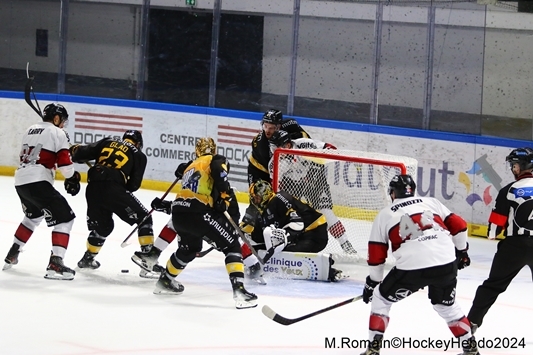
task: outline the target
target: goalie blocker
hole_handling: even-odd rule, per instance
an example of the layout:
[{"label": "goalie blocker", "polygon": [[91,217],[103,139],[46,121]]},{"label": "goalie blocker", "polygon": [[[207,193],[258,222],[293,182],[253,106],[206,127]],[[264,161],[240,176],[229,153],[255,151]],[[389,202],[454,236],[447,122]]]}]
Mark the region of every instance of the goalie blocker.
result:
[{"label": "goalie blocker", "polygon": [[[266,277],[320,281],[337,281],[343,278],[342,272],[332,267],[333,261],[330,253],[316,253],[288,252],[282,251],[272,256],[268,262],[263,265],[263,270]],[[259,255],[263,258],[266,253],[266,250],[258,250]]]}]

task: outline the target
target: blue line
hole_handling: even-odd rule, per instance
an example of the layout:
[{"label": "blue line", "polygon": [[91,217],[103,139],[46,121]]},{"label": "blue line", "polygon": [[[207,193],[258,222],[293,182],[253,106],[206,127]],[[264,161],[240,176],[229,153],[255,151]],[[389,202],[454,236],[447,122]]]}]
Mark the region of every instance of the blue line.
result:
[{"label": "blue line", "polygon": [[[533,146],[531,140],[523,140],[495,137],[415,129],[340,121],[293,116],[303,127],[307,126],[373,133],[446,141],[488,145],[513,148],[525,146]],[[70,102],[75,103],[125,107],[168,111],[217,116],[251,120],[259,122],[263,113],[196,106],[121,99],[102,98],[83,96],[39,93],[35,95],[39,101]],[[15,99],[24,99],[24,92],[4,91],[0,90],[0,98]],[[409,152],[398,152],[404,155],[409,155]]]}]

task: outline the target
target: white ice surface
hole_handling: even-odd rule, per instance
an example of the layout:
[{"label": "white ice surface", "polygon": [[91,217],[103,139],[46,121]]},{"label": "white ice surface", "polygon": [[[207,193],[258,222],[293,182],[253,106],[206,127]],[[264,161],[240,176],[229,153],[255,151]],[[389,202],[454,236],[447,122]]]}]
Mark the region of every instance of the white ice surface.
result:
[{"label": "white ice surface", "polygon": [[[19,257],[19,264],[6,271],[0,271],[0,355],[71,355],[130,354],[134,355],[199,354],[360,354],[362,348],[325,349],[325,341],[335,338],[339,347],[342,336],[354,341],[367,339],[369,306],[359,301],[289,326],[282,326],[265,317],[261,312],[262,305],[268,305],[285,317],[294,318],[332,305],[360,294],[367,274],[366,266],[338,265],[350,278],[338,283],[267,279],[268,286],[248,284],[247,288],[259,296],[259,307],[240,311],[235,308],[222,254],[216,251],[192,262],[178,278],[186,287],[181,296],[158,296],[151,294],[156,281],[138,278],[138,268],[129,258],[138,247],[135,235],[133,245],[121,249],[120,244],[133,228],[115,217],[115,228],[97,258],[103,265],[93,272],[79,271],[73,281],[56,281],[43,279],[51,247],[50,229],[44,223],[37,229]],[[480,349],[481,354],[533,354],[533,288],[530,269],[524,269],[488,313],[476,337],[490,340],[524,338],[525,348]],[[424,290],[392,306],[386,339],[398,337],[413,341],[436,340],[450,341],[451,334],[443,320],[433,310]],[[467,314],[476,289],[488,274],[496,242],[470,238],[472,266],[460,272],[456,299]],[[23,216],[11,177],[0,177],[0,224],[3,235],[0,239],[0,257],[4,257],[13,241],[13,234]],[[66,265],[74,268],[83,254],[88,233],[85,221],[86,204],[83,189],[77,197],[66,196],[77,215],[65,260]],[[381,354],[456,354],[460,352],[457,346],[449,350],[416,348],[383,349]],[[141,189],[135,194],[146,206],[162,192]],[[168,215],[155,212],[154,229],[156,235],[168,219]],[[161,255],[160,262],[164,264],[176,247],[175,243]],[[62,182],[56,182],[56,188],[63,192]],[[121,269],[128,269],[129,273],[121,273]]]}]

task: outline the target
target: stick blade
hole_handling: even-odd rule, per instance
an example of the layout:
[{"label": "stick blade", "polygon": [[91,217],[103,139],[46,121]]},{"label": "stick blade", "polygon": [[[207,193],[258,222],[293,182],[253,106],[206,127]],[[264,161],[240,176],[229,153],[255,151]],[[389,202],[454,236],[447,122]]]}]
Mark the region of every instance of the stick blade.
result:
[{"label": "stick blade", "polygon": [[289,319],[283,317],[278,314],[268,306],[264,305],[262,308],[262,312],[265,316],[274,321],[280,324],[285,325],[289,325],[293,323],[293,321]]}]

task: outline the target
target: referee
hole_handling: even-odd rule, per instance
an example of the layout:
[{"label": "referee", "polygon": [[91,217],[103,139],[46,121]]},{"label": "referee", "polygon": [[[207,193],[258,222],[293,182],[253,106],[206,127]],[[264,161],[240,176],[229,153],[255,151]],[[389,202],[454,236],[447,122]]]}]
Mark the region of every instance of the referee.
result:
[{"label": "referee", "polygon": [[493,209],[489,218],[488,239],[493,240],[503,229],[505,239],[499,241],[488,278],[478,287],[468,318],[472,324],[472,333],[481,325],[484,317],[499,295],[505,291],[510,283],[523,267],[528,265],[533,273],[533,149],[526,147],[512,150],[506,159],[516,180],[502,188],[499,192]]}]

